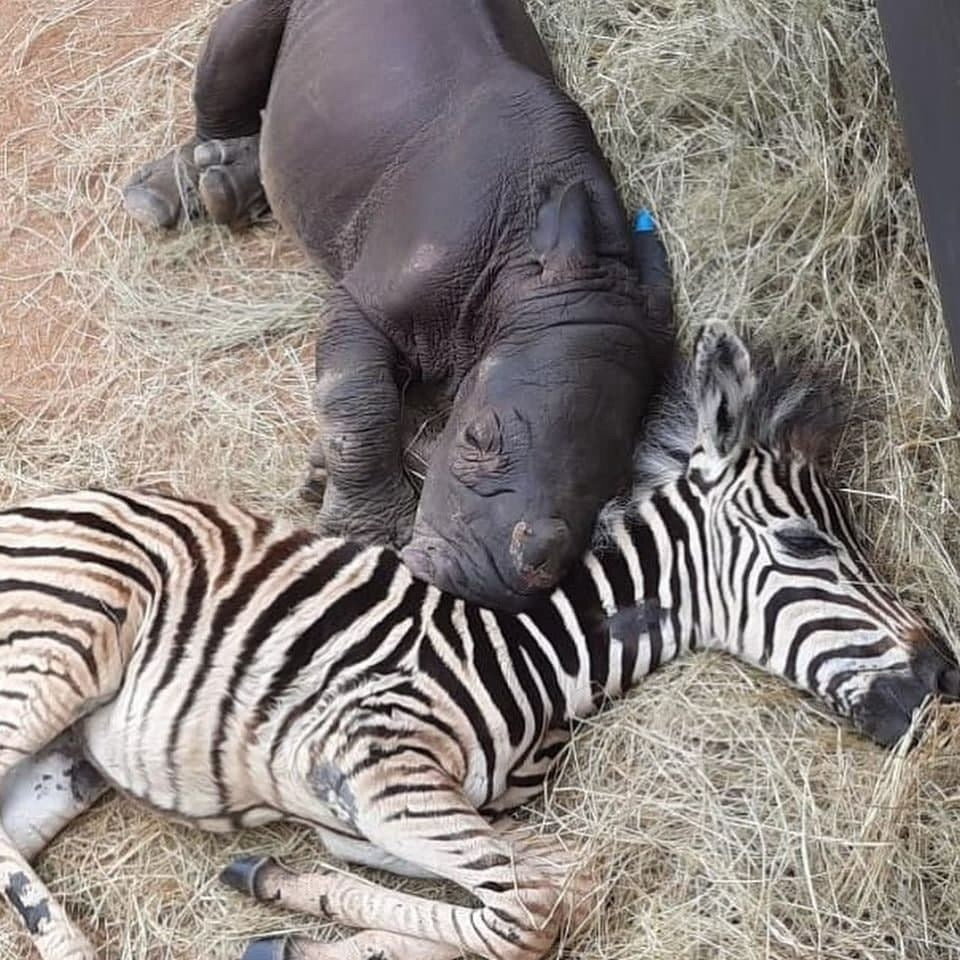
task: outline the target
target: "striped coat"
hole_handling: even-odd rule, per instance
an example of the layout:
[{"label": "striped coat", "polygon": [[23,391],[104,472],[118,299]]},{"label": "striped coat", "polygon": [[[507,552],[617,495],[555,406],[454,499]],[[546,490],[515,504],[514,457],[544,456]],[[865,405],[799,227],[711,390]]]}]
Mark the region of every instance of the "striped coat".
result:
[{"label": "striped coat", "polygon": [[549,597],[528,613],[509,615],[468,605],[413,577],[392,550],[318,537],[237,507],[151,493],[94,490],[51,496],[0,512],[0,772],[15,771],[0,834],[0,884],[46,960],[91,960],[94,952],[27,863],[27,856],[82,806],[73,792],[58,808],[24,810],[23,792],[46,751],[70,749],[54,738],[70,733],[86,753],[85,777],[111,785],[163,813],[217,831],[288,818],[312,824],[330,851],[350,861],[452,880],[479,898],[475,908],[424,900],[334,873],[292,876],[270,860],[233,863],[223,878],[254,896],[329,915],[364,931],[338,945],[263,940],[252,945],[247,957],[455,958],[466,952],[509,960],[533,960],[546,954],[564,922],[581,918],[591,905],[591,881],[554,840],[528,838],[504,813],[536,794],[575,722],[683,651],[708,646],[729,650],[806,688],[880,741],[891,742],[909,727],[911,711],[930,693],[957,694],[957,663],[932,631],[876,580],[857,545],[854,531],[789,417],[809,417],[810,396],[794,386],[770,399],[773,380],[752,368],[745,345],[721,328],[701,337],[689,377],[677,388],[695,419],[686,440],[670,403],[669,428],[654,418],[644,455],[647,471],[630,503],[608,509],[602,539]]}]

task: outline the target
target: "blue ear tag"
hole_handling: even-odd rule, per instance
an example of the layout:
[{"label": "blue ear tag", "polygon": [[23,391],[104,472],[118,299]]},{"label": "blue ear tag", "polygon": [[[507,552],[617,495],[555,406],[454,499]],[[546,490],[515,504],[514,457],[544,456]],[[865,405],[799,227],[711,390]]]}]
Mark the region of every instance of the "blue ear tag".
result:
[{"label": "blue ear tag", "polygon": [[651,214],[646,208],[642,208],[636,215],[633,226],[634,232],[639,234],[646,233],[655,233],[657,229],[656,223]]}]

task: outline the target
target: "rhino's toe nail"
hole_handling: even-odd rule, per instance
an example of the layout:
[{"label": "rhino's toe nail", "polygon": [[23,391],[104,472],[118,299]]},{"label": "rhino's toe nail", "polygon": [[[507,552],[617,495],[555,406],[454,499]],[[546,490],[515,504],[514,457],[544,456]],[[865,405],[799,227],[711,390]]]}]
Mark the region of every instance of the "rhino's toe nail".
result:
[{"label": "rhino's toe nail", "polygon": [[222,163],[224,160],[224,152],[221,142],[217,140],[202,141],[196,145],[193,152],[193,161],[196,166],[202,168]]},{"label": "rhino's toe nail", "polygon": [[179,219],[180,209],[179,203],[173,204],[166,198],[154,191],[137,183],[132,183],[123,192],[123,200],[126,211],[136,221],[147,228],[170,228],[176,225]]},{"label": "rhino's toe nail", "polygon": [[236,194],[228,172],[223,166],[211,166],[204,169],[200,176],[199,187],[202,200],[213,222],[220,224],[229,224],[236,218],[237,210]]}]

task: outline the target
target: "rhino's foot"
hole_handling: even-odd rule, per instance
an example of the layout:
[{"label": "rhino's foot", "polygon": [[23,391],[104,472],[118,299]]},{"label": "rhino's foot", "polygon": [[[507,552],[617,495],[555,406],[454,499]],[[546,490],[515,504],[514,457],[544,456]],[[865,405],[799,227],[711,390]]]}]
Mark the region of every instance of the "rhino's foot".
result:
[{"label": "rhino's foot", "polygon": [[327,473],[325,469],[317,467],[311,467],[299,491],[301,499],[309,503],[322,504],[327,483]]},{"label": "rhino's foot", "polygon": [[197,140],[193,139],[139,169],[123,189],[123,200],[125,208],[131,217],[148,228],[173,228],[185,221],[198,218],[204,213],[198,189],[198,172],[193,156]]},{"label": "rhino's foot", "polygon": [[193,160],[199,171],[199,193],[210,217],[215,223],[227,225],[232,229],[239,229],[248,225],[268,212],[269,206],[260,177],[259,154],[259,134],[235,139],[202,141],[195,146]]},{"label": "rhino's foot", "polygon": [[299,492],[302,499],[307,502],[320,505],[323,501],[328,478],[322,440],[318,436],[312,445],[309,456],[309,463],[305,478]]},{"label": "rhino's foot", "polygon": [[375,496],[365,498],[361,503],[354,501],[348,503],[337,495],[335,489],[328,480],[323,496],[323,504],[316,523],[316,530],[322,536],[334,536],[365,544],[391,545],[399,548],[406,544],[411,537],[418,499],[406,482],[393,488],[389,493],[378,492]]}]

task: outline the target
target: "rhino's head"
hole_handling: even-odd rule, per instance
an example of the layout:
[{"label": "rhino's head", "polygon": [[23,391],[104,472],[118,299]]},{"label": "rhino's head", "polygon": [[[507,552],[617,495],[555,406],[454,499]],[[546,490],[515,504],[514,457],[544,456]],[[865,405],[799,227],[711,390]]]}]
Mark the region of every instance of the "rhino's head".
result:
[{"label": "rhino's head", "polygon": [[[637,426],[672,345],[668,282],[665,296],[651,297],[643,274],[627,276],[621,266],[614,279],[595,253],[593,219],[586,191],[579,185],[559,193],[542,207],[534,243],[540,263],[535,281],[517,285],[523,291],[496,341],[460,385],[449,420],[430,459],[412,539],[402,557],[415,574],[469,600],[502,609],[519,610],[556,583],[587,546],[598,511],[627,481]],[[661,316],[651,315],[645,332],[643,312],[659,301]],[[661,262],[654,280],[662,282],[666,276]]]}]

